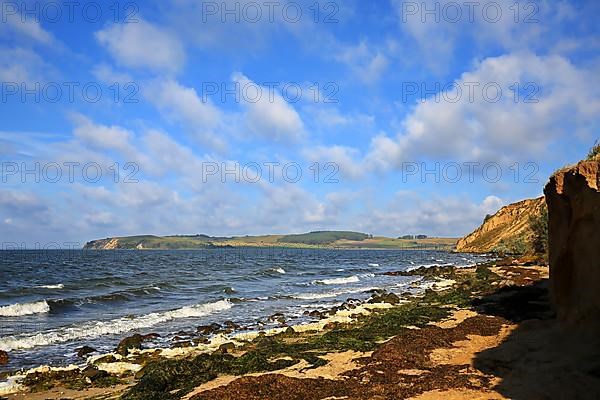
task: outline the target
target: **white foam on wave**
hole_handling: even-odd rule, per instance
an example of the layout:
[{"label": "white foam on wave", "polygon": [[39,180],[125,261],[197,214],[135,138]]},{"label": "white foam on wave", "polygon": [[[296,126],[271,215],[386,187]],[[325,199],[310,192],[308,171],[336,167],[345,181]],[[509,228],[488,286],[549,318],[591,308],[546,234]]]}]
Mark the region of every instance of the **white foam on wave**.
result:
[{"label": "white foam on wave", "polygon": [[6,381],[0,382],[0,395],[5,395],[25,390],[25,387],[18,383],[26,376],[22,375],[9,376],[11,377],[6,378]]},{"label": "white foam on wave", "polygon": [[371,267],[379,267],[380,265],[376,263],[369,263],[368,266]]},{"label": "white foam on wave", "polygon": [[58,343],[63,343],[73,340],[119,334],[138,329],[148,328],[166,322],[177,319],[205,316],[229,309],[233,306],[228,300],[222,300],[213,303],[192,305],[169,311],[152,313],[132,318],[120,318],[107,321],[92,321],[81,324],[41,332],[34,334],[0,337],[0,349],[6,351],[21,349],[28,349],[39,346],[46,346]]},{"label": "white foam on wave", "polygon": [[39,302],[25,303],[24,304],[16,303],[11,305],[0,307],[0,317],[11,317],[31,315],[35,314],[46,313],[50,311],[50,307],[46,301],[37,301]]},{"label": "white foam on wave", "polygon": [[276,267],[275,272],[282,274],[286,274],[286,271],[282,268],[277,268]]},{"label": "white foam on wave", "polygon": [[37,288],[52,289],[62,289],[64,288],[64,284],[60,283],[62,284],[57,284],[43,285],[37,286]]},{"label": "white foam on wave", "polygon": [[326,279],[314,281],[314,283],[318,284],[331,285],[338,285],[342,284],[355,283],[360,281],[360,278],[357,276],[350,276],[352,277]]}]

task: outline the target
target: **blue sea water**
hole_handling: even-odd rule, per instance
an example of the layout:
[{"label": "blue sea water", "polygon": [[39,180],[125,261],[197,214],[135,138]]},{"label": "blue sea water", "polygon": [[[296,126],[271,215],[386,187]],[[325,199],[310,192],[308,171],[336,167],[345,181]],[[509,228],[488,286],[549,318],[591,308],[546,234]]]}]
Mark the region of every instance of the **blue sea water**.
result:
[{"label": "blue sea water", "polygon": [[154,346],[168,345],[181,330],[193,330],[200,325],[230,320],[249,329],[264,329],[275,323],[268,320],[269,315],[284,313],[291,324],[307,321],[306,311],[328,309],[350,298],[366,300],[377,287],[400,295],[409,290],[418,277],[394,277],[383,273],[434,265],[468,266],[486,260],[486,256],[451,253],[442,251],[392,250],[341,250],[261,248],[229,248],[188,251],[0,251],[0,349],[9,352],[10,362],[0,370],[35,367],[42,364],[61,365],[81,362],[76,355],[75,349],[84,345],[92,346],[102,352],[111,352],[123,337],[136,333],[157,333],[162,336]]}]

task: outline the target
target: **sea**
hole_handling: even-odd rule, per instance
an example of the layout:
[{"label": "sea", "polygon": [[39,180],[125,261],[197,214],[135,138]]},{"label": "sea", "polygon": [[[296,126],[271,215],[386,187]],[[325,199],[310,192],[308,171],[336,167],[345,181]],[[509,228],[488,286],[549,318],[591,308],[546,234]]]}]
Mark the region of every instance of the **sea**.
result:
[{"label": "sea", "polygon": [[279,324],[268,317],[282,312],[290,325],[310,322],[309,312],[328,310],[350,298],[360,300],[368,299],[375,289],[384,289],[399,295],[419,289],[419,277],[388,276],[384,273],[435,265],[470,266],[487,260],[489,256],[436,251],[412,250],[354,250],[255,248],[225,248],[187,251],[127,251],[60,250],[38,251],[0,251],[0,349],[8,352],[10,360],[0,371],[12,371],[44,365],[60,366],[83,363],[77,356],[76,349],[87,344],[104,354],[113,351],[121,339],[135,333],[157,333],[161,336],[147,346],[168,347],[181,331],[194,331],[197,326],[231,321],[249,330],[262,330]]}]

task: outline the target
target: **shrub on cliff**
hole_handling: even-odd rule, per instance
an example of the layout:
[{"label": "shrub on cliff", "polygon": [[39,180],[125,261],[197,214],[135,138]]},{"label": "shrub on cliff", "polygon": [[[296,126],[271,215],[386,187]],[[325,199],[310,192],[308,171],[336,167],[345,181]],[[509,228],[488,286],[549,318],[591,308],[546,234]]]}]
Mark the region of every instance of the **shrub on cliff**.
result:
[{"label": "shrub on cliff", "polygon": [[541,209],[539,214],[532,215],[529,220],[529,223],[533,233],[532,240],[532,245],[533,249],[536,254],[546,254],[548,249],[548,210],[545,204]]},{"label": "shrub on cliff", "polygon": [[596,160],[600,160],[600,144],[598,140],[597,139],[594,145],[590,150],[587,157],[587,160],[591,161]]},{"label": "shrub on cliff", "polygon": [[497,253],[504,256],[509,255],[522,255],[528,252],[528,245],[523,237],[512,237],[510,238],[502,239],[492,250],[493,253]]}]

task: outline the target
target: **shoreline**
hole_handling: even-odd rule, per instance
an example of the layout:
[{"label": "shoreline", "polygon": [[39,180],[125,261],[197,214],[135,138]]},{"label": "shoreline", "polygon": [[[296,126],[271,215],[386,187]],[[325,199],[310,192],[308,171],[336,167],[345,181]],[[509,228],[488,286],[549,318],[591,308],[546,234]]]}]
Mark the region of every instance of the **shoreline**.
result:
[{"label": "shoreline", "polygon": [[[374,294],[371,299],[360,304],[348,304],[317,322],[256,332],[242,332],[231,335],[214,335],[209,342],[193,347],[183,347],[164,349],[147,349],[127,351],[125,356],[117,354],[91,356],[87,361],[87,368],[66,370],[44,369],[30,372],[24,382],[35,388],[33,393],[23,387],[14,397],[26,393],[30,396],[40,393],[48,398],[57,390],[61,391],[77,388],[82,396],[87,396],[85,389],[118,395],[128,392],[127,398],[160,398],[166,393],[160,395],[144,393],[141,397],[134,395],[152,379],[152,370],[160,371],[163,367],[167,372],[172,368],[186,369],[192,361],[202,357],[211,362],[227,364],[216,369],[237,372],[242,375],[272,373],[269,371],[283,371],[300,363],[309,363],[308,370],[323,368],[331,362],[323,361],[332,355],[349,351],[367,353],[381,347],[380,342],[392,339],[405,329],[422,329],[432,323],[437,323],[469,308],[472,296],[464,286],[481,291],[495,291],[511,282],[508,277],[497,274],[506,262],[489,262],[479,266],[458,268],[449,266],[401,272],[397,274],[424,274],[421,279],[431,281],[431,289],[424,289],[424,293],[401,301],[391,300],[395,305],[383,301]],[[367,326],[375,322],[382,323],[387,320],[403,322],[393,327],[384,324],[385,335],[369,331]],[[341,338],[364,331],[369,332],[367,336],[360,336],[360,340],[346,338],[337,344],[324,339],[332,335]],[[188,371],[190,376],[207,378],[215,373],[209,369],[201,371]],[[546,272],[530,267],[512,266],[517,269],[527,269],[527,274],[538,277]],[[213,380],[216,376],[193,386],[178,389],[186,394]],[[266,364],[254,365],[247,354],[261,355]],[[263,351],[277,357],[271,362],[269,357],[264,358]],[[236,364],[241,359],[245,359],[241,366]],[[281,344],[290,341],[297,344]],[[316,351],[319,355],[309,354]]]},{"label": "shoreline", "polygon": [[[327,325],[334,324],[350,324],[356,322],[356,318],[360,316],[367,316],[376,310],[387,309],[394,306],[386,302],[376,303],[368,303],[372,299],[392,294],[382,289],[373,288],[369,291],[374,293],[368,298],[362,300],[348,299],[338,305],[332,305],[330,309],[314,310],[310,312],[319,316],[320,320],[309,322],[305,321],[294,324],[287,324],[288,320],[279,326],[258,330],[245,327],[241,327],[229,333],[217,333],[213,335],[207,341],[194,346],[188,346],[174,347],[180,343],[175,342],[169,347],[155,347],[139,349],[130,348],[128,356],[143,358],[148,355],[156,355],[157,352],[166,359],[216,352],[224,344],[233,343],[239,347],[262,336],[273,336],[284,333],[291,328],[297,333],[314,332],[322,332]],[[125,361],[129,358],[114,352],[105,352],[87,357],[79,363],[73,363],[59,366],[44,364],[29,368],[2,372],[0,376],[14,382],[14,385],[6,385],[7,382],[0,382],[0,396],[14,393],[6,390],[9,387],[18,387],[17,383],[30,374],[75,371],[83,371],[86,367],[93,365],[109,373],[120,375],[129,372],[135,373],[142,368],[136,364]],[[422,276],[415,273],[431,266],[418,266],[401,272],[407,276],[420,277],[413,284],[420,282],[418,288],[420,292],[424,292],[433,286],[445,291],[454,281]],[[97,361],[113,356],[114,362],[97,364]],[[398,304],[405,304],[411,300],[397,298]],[[85,348],[85,339],[80,339],[81,345]],[[447,267],[447,265],[431,264],[436,267]],[[122,342],[131,336],[122,336]],[[232,322],[226,321],[225,326]],[[269,316],[268,320],[275,316]],[[305,314],[310,315],[307,310]]]}]

